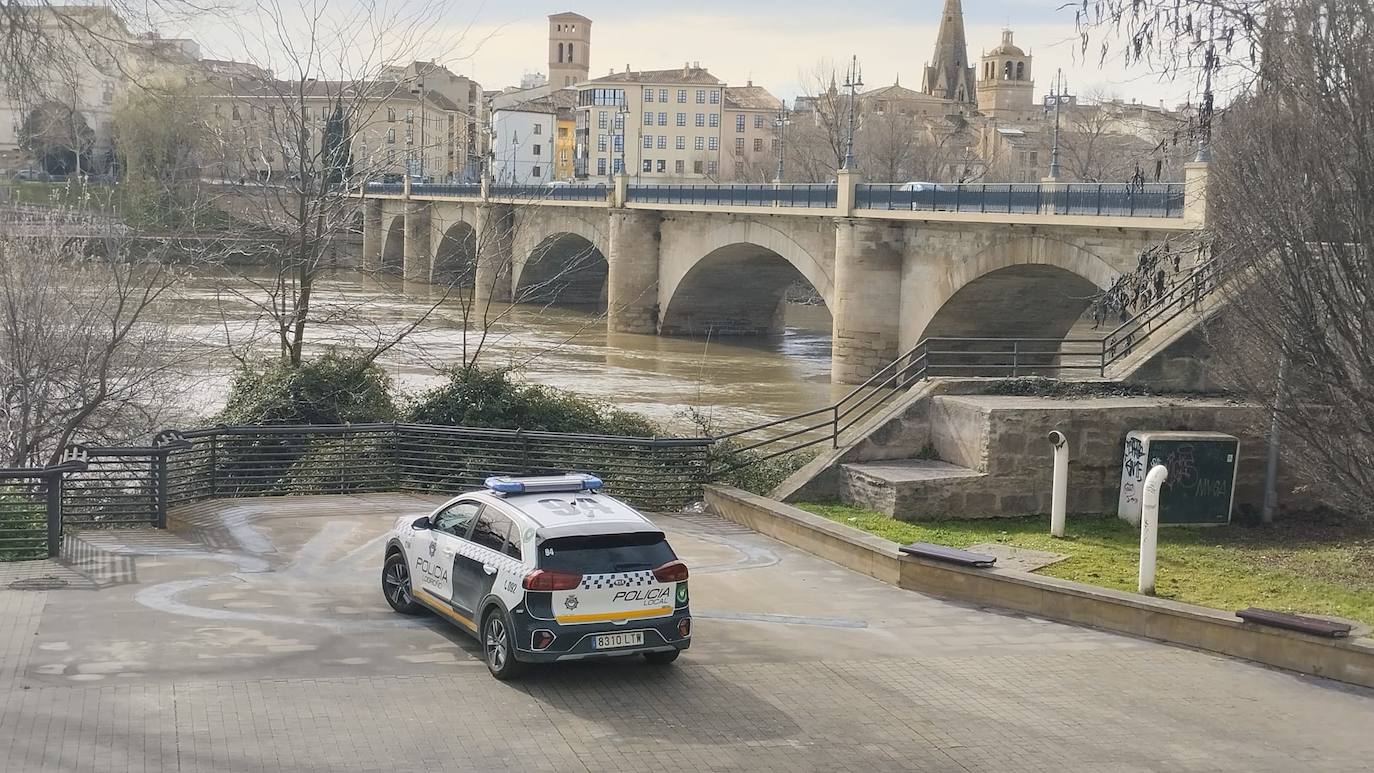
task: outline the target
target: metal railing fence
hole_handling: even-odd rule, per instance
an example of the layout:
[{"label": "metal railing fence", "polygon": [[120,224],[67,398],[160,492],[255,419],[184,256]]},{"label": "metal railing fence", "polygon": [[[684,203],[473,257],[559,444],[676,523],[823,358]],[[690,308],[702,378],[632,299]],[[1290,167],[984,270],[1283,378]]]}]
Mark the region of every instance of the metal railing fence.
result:
[{"label": "metal railing fence", "polygon": [[649,203],[715,206],[796,207],[803,208],[836,208],[838,199],[838,186],[825,184],[754,184],[650,185],[632,184],[627,187],[627,203]]},{"label": "metal railing fence", "polygon": [[525,199],[533,201],[582,201],[607,202],[610,195],[610,187],[600,183],[592,185],[512,185],[494,184],[490,186],[489,193],[492,198]]},{"label": "metal railing fence", "polygon": [[1182,217],[1184,202],[1184,185],[1176,183],[1154,183],[1141,185],[1101,183],[1035,184],[928,184],[917,186],[909,184],[858,184],[855,191],[855,208],[859,210],[922,211],[1146,217]]}]

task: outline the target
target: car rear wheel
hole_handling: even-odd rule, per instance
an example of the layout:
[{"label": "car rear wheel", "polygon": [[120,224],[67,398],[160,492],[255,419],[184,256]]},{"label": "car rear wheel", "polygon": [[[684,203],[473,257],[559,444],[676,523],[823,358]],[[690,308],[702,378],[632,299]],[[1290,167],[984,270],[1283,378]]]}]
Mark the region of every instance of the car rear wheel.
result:
[{"label": "car rear wheel", "polygon": [[492,675],[499,680],[507,680],[517,678],[525,669],[526,664],[517,660],[514,656],[514,640],[513,631],[505,614],[499,609],[491,609],[483,620],[481,640],[485,662]]},{"label": "car rear wheel", "polygon": [[423,607],[415,601],[411,593],[411,583],[407,564],[402,554],[394,553],[385,560],[381,581],[383,591],[389,605],[397,612],[408,615],[418,614],[423,611]]},{"label": "car rear wheel", "polygon": [[646,662],[652,665],[667,665],[672,663],[679,657],[681,650],[674,649],[670,651],[648,652],[643,654]]}]

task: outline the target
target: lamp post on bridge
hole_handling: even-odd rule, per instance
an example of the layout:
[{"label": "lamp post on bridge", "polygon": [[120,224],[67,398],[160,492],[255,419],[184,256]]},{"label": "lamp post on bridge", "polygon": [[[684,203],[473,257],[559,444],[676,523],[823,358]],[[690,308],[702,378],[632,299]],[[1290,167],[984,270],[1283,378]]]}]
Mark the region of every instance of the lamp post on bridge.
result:
[{"label": "lamp post on bridge", "polygon": [[855,128],[856,98],[859,89],[863,87],[861,71],[856,55],[852,55],[851,64],[843,85],[849,92],[849,111],[845,145],[845,154],[842,169],[853,170],[856,162],[853,151]]},{"label": "lamp post on bridge", "polygon": [[784,170],[785,136],[785,128],[789,122],[785,100],[783,100],[778,114],[774,121],[774,126],[777,131],[776,141],[778,146],[777,151],[777,166],[774,183],[781,184],[783,180]]},{"label": "lamp post on bridge", "polygon": [[1061,106],[1070,102],[1073,98],[1067,92],[1062,69],[1058,69],[1049,94],[1044,97],[1044,108],[1046,115],[1052,108],[1054,112],[1054,123],[1053,140],[1049,180],[1056,182],[1060,179],[1059,146],[1060,130],[1060,118]]}]

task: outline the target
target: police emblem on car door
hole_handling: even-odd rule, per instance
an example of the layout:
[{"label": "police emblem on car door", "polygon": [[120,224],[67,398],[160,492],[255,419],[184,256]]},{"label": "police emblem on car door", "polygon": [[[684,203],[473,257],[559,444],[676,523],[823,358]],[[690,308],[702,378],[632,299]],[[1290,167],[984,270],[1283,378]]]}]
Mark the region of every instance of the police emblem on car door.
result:
[{"label": "police emblem on car door", "polygon": [[479,503],[459,502],[444,508],[431,519],[431,527],[426,534],[417,535],[417,549],[413,551],[413,585],[418,593],[430,595],[432,601],[449,602],[454,596],[455,562],[461,541],[468,533],[480,507]]}]

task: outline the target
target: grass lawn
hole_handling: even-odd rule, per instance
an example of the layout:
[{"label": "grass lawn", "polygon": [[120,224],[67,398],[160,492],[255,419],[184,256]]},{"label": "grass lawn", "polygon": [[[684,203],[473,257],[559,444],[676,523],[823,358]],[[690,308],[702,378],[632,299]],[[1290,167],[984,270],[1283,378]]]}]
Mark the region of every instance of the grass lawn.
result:
[{"label": "grass lawn", "polygon": [[[1230,611],[1256,606],[1298,613],[1336,615],[1374,625],[1374,528],[1313,517],[1268,525],[1234,525],[1223,527],[1169,527],[1160,530],[1156,590],[1158,596]],[[1134,592],[1138,566],[1139,530],[1113,516],[1069,516],[1063,540],[1048,535],[1048,516],[907,523],[873,511],[846,506],[800,503],[798,507],[899,543],[921,541],[960,547],[989,542],[1066,554],[1067,559],[1038,570],[1038,574]]]}]

